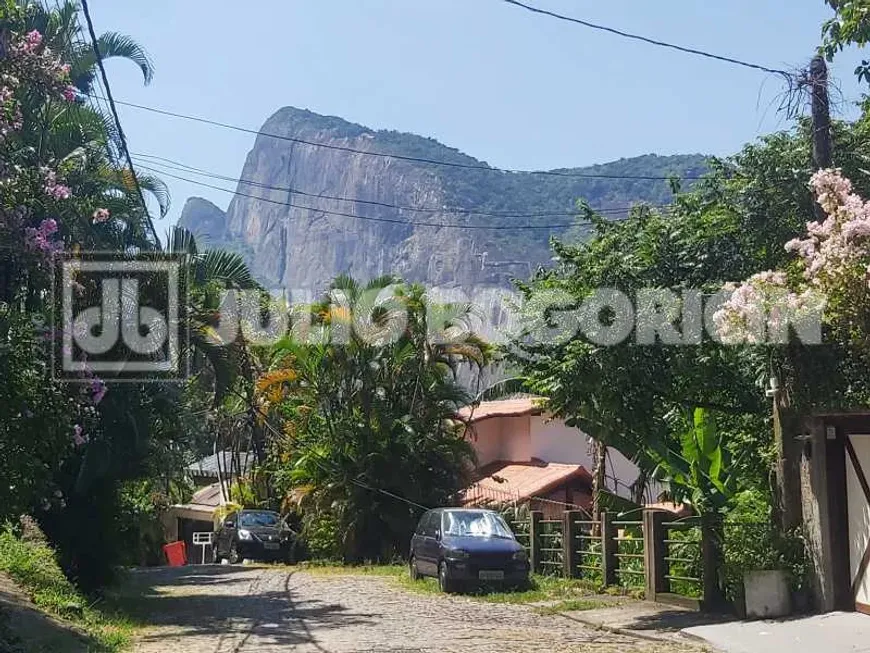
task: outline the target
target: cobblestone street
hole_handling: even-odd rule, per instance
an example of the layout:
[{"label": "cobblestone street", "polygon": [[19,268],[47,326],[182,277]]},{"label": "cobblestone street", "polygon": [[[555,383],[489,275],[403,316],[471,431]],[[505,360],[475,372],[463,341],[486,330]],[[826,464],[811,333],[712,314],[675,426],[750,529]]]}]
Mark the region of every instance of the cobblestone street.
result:
[{"label": "cobblestone street", "polygon": [[[526,606],[484,603],[460,596],[421,595],[403,590],[386,578],[355,576],[318,576],[281,568],[209,566],[135,571],[137,616],[149,624],[133,649],[138,653],[222,653],[256,651],[296,651],[300,653],[413,652],[511,653],[524,651],[653,653],[680,650],[681,646],[668,642],[658,643],[594,629],[562,616],[540,616]],[[686,652],[697,650],[687,644]]]}]

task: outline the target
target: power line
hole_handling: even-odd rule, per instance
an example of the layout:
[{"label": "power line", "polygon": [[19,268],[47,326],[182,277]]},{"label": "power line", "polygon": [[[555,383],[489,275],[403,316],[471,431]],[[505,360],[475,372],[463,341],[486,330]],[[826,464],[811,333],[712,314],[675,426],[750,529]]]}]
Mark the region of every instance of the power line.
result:
[{"label": "power line", "polygon": [[160,241],[150,215],[146,201],[140,185],[136,171],[134,167],[114,98],[111,89],[91,16],[87,0],[82,0],[82,9],[85,17],[92,46],[105,90],[106,97],[116,124],[122,152],[128,164],[131,177],[144,211],[147,224],[155,241],[155,246],[160,247]]},{"label": "power line", "polygon": [[610,33],[621,37],[639,41],[656,46],[675,50],[681,52],[732,64],[769,73],[777,74],[791,79],[794,75],[784,70],[770,68],[762,65],[679,45],[658,40],[580,19],[557,13],[527,4],[518,0],[502,0],[507,3],[534,13],[581,25],[593,29]]},{"label": "power line", "polygon": [[[405,206],[379,201],[309,192],[292,187],[271,185],[251,180],[223,175],[189,165],[163,157],[133,152],[133,157],[145,165],[156,166],[204,177],[276,191],[289,193],[317,199],[355,203],[413,212],[462,215],[476,215],[494,217],[518,218],[553,217],[575,217],[579,210],[562,212],[554,211],[534,213],[496,212],[462,208]],[[597,214],[623,214],[629,211],[633,206],[615,207],[592,208]],[[667,205],[657,205],[657,208],[663,208]]]},{"label": "power line", "polygon": [[118,100],[116,104],[161,115],[200,123],[244,133],[310,146],[368,156],[414,162],[455,168],[477,170],[507,174],[522,174],[582,179],[603,179],[649,181],[668,181],[675,179],[689,181],[702,179],[704,175],[626,175],[602,173],[563,172],[558,170],[542,171],[526,171],[494,167],[483,164],[475,164],[455,162],[382,152],[364,150],[352,147],[313,141],[247,128],[202,117],[184,114],[139,104]]},{"label": "power line", "polygon": [[[323,209],[316,207],[300,205],[290,202],[286,202],[240,192],[173,174],[145,165],[139,164],[143,169],[181,181],[239,196],[281,206],[285,206],[339,217],[344,217],[364,221],[398,224],[410,226],[474,230],[548,230],[568,228],[578,226],[576,222],[556,224],[538,225],[466,225],[445,223],[414,221],[360,215]],[[615,218],[611,221],[621,221],[627,218]]]}]

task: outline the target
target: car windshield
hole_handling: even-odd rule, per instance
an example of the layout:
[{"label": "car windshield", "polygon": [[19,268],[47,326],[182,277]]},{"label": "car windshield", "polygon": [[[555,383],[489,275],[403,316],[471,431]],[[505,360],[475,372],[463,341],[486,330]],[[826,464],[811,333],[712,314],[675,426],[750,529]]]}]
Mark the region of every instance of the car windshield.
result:
[{"label": "car windshield", "polygon": [[273,527],[278,525],[279,521],[279,514],[271,512],[251,512],[240,514],[239,525],[242,527]]},{"label": "car windshield", "polygon": [[446,512],[444,516],[444,535],[470,537],[494,537],[514,539],[512,532],[501,517],[493,513],[481,511],[465,511],[461,512]]}]

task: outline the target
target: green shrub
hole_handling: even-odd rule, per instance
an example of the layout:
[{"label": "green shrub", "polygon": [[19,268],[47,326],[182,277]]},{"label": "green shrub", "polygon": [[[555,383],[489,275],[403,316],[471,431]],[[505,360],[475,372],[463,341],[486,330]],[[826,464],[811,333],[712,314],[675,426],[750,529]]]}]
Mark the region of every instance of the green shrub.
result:
[{"label": "green shrub", "polygon": [[307,556],[316,559],[335,560],[342,558],[342,549],[339,531],[338,520],[328,512],[312,511],[305,514],[302,520],[302,539]]},{"label": "green shrub", "polygon": [[[619,586],[623,588],[636,588],[645,586],[645,578],[644,574],[645,567],[644,558],[634,558],[618,557],[616,578]],[[625,539],[617,542],[617,554],[642,555],[644,551],[643,533],[640,526],[628,526],[620,529],[620,536]]]},{"label": "green shrub", "polygon": [[805,546],[802,533],[798,531],[784,534],[779,532],[774,522],[772,507],[762,494],[756,491],[747,491],[737,495],[734,507],[725,518],[724,528],[725,580],[728,599],[740,600],[742,596],[744,573],[749,571],[772,570],[783,570],[788,572],[793,590],[803,589],[806,580],[807,568]]},{"label": "green shrub", "polygon": [[702,591],[702,584],[700,580],[702,576],[701,533],[700,525],[684,528],[669,528],[667,539],[672,540],[668,547],[668,557],[678,559],[668,561],[668,575],[679,577],[700,579],[697,581],[670,579],[670,592],[684,596],[695,598],[701,597]]},{"label": "green shrub", "polygon": [[82,629],[93,638],[96,650],[113,651],[122,649],[129,643],[131,626],[122,620],[108,617],[94,608],[66,577],[59,566],[54,552],[47,544],[36,541],[24,541],[18,538],[9,526],[0,532],[0,570],[8,575],[27,592],[36,606],[55,616],[68,621]]}]

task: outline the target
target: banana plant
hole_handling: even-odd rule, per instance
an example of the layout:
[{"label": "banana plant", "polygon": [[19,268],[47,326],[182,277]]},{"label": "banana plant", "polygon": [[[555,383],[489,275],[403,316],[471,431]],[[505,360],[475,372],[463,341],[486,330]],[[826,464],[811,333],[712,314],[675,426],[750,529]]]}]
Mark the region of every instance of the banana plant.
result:
[{"label": "banana plant", "polygon": [[680,454],[675,456],[673,451],[658,462],[656,476],[668,481],[675,499],[688,499],[699,514],[722,513],[735,497],[739,487],[735,471],[739,467],[731,464],[730,455],[725,446],[714,416],[705,408],[696,408],[693,412],[691,422],[680,437]]}]

